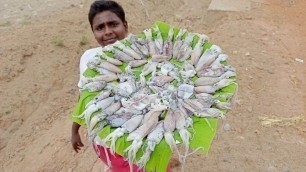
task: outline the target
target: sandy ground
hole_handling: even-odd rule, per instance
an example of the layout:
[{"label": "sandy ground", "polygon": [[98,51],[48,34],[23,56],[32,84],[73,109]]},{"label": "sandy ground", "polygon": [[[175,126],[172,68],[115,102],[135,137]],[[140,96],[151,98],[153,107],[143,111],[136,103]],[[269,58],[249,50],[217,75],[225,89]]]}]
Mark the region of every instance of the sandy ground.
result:
[{"label": "sandy ground", "polygon": [[[235,108],[227,114],[227,120],[219,123],[218,131],[208,155],[194,154],[187,159],[185,171],[266,171],[301,172],[306,170],[306,123],[305,119],[306,97],[306,85],[305,81],[306,71],[306,30],[305,15],[306,1],[298,0],[277,0],[271,1],[253,0],[249,11],[235,12],[207,11],[210,0],[143,0],[145,7],[141,5],[139,0],[119,1],[126,10],[131,33],[139,33],[152,25],[155,20],[163,21],[177,27],[186,28],[192,32],[205,33],[211,38],[211,42],[221,46],[230,57],[229,63],[237,69],[238,73],[239,90]],[[53,0],[25,0],[21,2],[16,0],[1,0],[0,11],[0,95],[1,99],[0,110],[0,171],[10,172],[23,171],[103,171],[103,166],[87,143],[85,136],[86,130],[81,130],[85,147],[79,154],[74,153],[70,144],[71,122],[68,118],[78,99],[77,83],[79,58],[86,49],[97,46],[90,29],[87,19],[87,13],[91,0],[71,0],[67,1]],[[270,125],[261,122],[269,122],[267,118],[274,119]],[[297,62],[296,58],[303,59],[305,63]],[[180,171],[180,166],[176,166],[173,171]],[[223,129],[222,124],[229,124]]]}]

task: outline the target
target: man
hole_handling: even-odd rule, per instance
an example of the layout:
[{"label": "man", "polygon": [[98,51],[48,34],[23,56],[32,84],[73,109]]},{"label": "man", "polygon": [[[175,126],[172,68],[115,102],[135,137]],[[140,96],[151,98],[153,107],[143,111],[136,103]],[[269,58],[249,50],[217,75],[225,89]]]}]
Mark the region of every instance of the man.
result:
[{"label": "man", "polygon": [[[124,39],[128,34],[128,24],[125,18],[125,13],[122,7],[117,3],[113,1],[98,0],[93,3],[90,8],[88,16],[88,19],[95,38],[101,47],[94,48],[86,51],[82,56],[80,60],[80,78],[82,78],[84,73],[87,68],[87,64],[88,60],[96,55],[100,51],[102,51],[102,47],[114,43],[118,40]],[[131,170],[128,163],[123,157],[116,153],[114,156],[108,156],[110,153],[109,149],[103,147],[99,145],[93,145],[96,152],[102,161],[107,164],[109,159],[111,165],[110,170],[113,172],[127,172]],[[83,146],[79,133],[80,123],[79,125],[75,120],[72,125],[72,132],[71,141],[74,151],[78,152]],[[145,170],[140,170],[137,166],[133,164],[133,171],[143,171]],[[81,87],[81,83],[79,80],[78,86]],[[170,171],[169,167],[166,171]]]},{"label": "man", "polygon": [[[94,48],[86,51],[82,56],[80,60],[80,78],[82,78],[84,73],[87,68],[87,64],[88,60],[96,55],[100,51],[102,51],[102,47],[107,45],[112,44],[118,40],[124,39],[128,33],[128,25],[125,19],[125,13],[122,7],[117,3],[113,1],[106,1],[100,0],[94,2],[91,6],[89,11],[88,18],[92,30],[95,38],[101,47]],[[128,163],[120,155],[116,154],[115,156],[111,156],[111,171],[129,171]],[[71,143],[72,143],[73,148],[77,153],[83,146],[80,136],[79,131],[80,126],[77,122],[73,122],[72,127]],[[107,155],[102,151],[104,148],[98,145],[94,145],[96,151],[98,155],[104,163],[107,163],[106,157]],[[80,88],[80,80],[78,85]],[[135,166],[135,170],[139,167]]]}]

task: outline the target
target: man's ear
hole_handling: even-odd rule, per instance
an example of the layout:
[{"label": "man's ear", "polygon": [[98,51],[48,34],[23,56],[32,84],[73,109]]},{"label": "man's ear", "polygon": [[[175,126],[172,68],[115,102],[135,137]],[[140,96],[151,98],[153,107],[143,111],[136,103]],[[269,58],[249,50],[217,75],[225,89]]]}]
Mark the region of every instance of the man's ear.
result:
[{"label": "man's ear", "polygon": [[126,20],[125,22],[123,22],[126,32],[128,33],[128,24]]}]

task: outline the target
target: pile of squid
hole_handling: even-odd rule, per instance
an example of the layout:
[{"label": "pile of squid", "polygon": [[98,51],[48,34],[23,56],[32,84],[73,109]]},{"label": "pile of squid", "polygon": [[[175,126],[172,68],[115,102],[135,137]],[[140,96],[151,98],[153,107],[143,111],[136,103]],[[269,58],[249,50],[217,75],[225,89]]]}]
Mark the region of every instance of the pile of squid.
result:
[{"label": "pile of squid", "polygon": [[[116,153],[116,140],[128,133],[126,140],[133,143],[124,151],[129,162],[137,164],[140,168],[144,168],[156,146],[164,139],[173,152],[178,150],[174,134],[177,129],[185,149],[184,155],[187,155],[192,136],[188,129],[192,128],[193,124],[192,116],[206,118],[223,118],[226,110],[230,109],[230,102],[222,102],[217,100],[221,97],[230,98],[233,94],[214,94],[219,90],[232,84],[236,84],[235,75],[235,69],[225,63],[229,57],[224,54],[219,46],[213,45],[203,52],[204,44],[208,42],[208,36],[201,34],[191,33],[184,29],[180,29],[176,35],[173,28],[170,29],[164,40],[157,25],[149,29],[144,30],[142,37],[131,34],[124,39],[106,47],[88,62],[87,67],[99,73],[96,77],[81,77],[82,89],[91,92],[99,92],[86,106],[85,112],[74,117],[84,119],[88,128],[89,140],[97,144],[109,147],[112,153]],[[107,125],[117,128],[104,139],[97,136],[97,132]],[[136,161],[136,153],[140,150],[144,150],[142,157]]]}]

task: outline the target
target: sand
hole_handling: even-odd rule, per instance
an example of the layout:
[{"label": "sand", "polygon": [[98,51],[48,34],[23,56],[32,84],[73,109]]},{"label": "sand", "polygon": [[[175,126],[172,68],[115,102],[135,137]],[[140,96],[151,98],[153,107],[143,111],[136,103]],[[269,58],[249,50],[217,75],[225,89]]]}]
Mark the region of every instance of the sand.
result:
[{"label": "sand", "polygon": [[[279,0],[274,1],[252,0],[250,10],[233,12],[221,11],[208,11],[210,0],[142,0],[146,6],[141,5],[140,0],[120,1],[126,12],[130,32],[136,34],[149,27],[157,20],[194,32],[208,34],[211,42],[221,47],[230,57],[229,63],[237,69],[239,88],[235,106],[227,115],[227,120],[219,122],[218,130],[210,151],[207,155],[196,153],[189,156],[185,165],[185,171],[284,171],[305,171],[306,167],[306,117],[305,113],[306,101],[306,85],[305,81],[306,71],[306,42],[305,1]],[[53,0],[25,0],[21,2],[16,0],[1,0],[0,13],[0,89],[1,104],[0,109],[0,171],[8,172],[25,171],[69,171],[103,171],[103,165],[88,144],[85,136],[86,130],[81,128],[82,137],[85,147],[77,155],[72,149],[70,142],[71,123],[69,117],[78,99],[78,91],[76,86],[78,79],[78,66],[80,57],[85,50],[98,46],[92,35],[87,19],[88,8],[92,1],[84,0],[71,0],[67,1]],[[181,165],[174,167],[173,171],[180,171]],[[303,64],[295,58],[304,60]],[[271,122],[266,118],[275,120]]]}]

